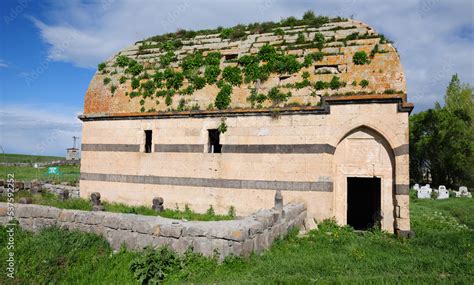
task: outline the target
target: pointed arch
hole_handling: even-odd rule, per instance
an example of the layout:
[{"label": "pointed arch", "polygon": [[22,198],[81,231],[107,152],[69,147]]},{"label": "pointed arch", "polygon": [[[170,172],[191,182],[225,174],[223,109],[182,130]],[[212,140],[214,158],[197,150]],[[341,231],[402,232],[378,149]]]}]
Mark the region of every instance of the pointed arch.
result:
[{"label": "pointed arch", "polygon": [[365,119],[360,118],[349,120],[340,125],[340,126],[330,140],[329,144],[335,147],[350,133],[354,130],[364,128],[368,129],[373,131],[386,140],[392,151],[396,147],[404,144],[404,142],[400,140],[396,133],[396,127],[391,127],[379,120],[374,119],[370,122]]},{"label": "pointed arch", "polygon": [[348,179],[356,177],[361,178],[379,178],[381,181],[380,192],[381,196],[380,198],[381,212],[383,217],[381,221],[383,229],[392,232],[394,231],[396,218],[394,206],[395,198],[395,177],[396,167],[394,151],[391,143],[380,129],[364,124],[345,130],[337,139],[333,162],[334,192],[334,207],[336,220],[342,224],[347,224],[347,203]]}]

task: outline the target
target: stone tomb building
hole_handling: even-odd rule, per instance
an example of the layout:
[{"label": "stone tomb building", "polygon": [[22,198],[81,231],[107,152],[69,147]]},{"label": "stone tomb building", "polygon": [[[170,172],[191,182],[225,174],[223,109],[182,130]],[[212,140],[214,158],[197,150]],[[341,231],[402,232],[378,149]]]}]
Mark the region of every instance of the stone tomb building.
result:
[{"label": "stone tomb building", "polygon": [[166,208],[183,208],[186,204],[195,211],[204,212],[211,204],[217,213],[226,213],[232,205],[239,216],[249,215],[259,209],[273,207],[276,190],[281,190],[285,203],[296,201],[306,204],[308,218],[319,220],[334,218],[342,225],[348,224],[357,229],[366,229],[378,223],[385,231],[406,234],[410,231],[408,190],[409,186],[408,117],[413,107],[407,100],[404,74],[397,51],[389,41],[365,24],[358,21],[338,18],[327,20],[323,23],[273,27],[259,30],[251,26],[193,33],[181,31],[171,35],[157,36],[134,44],[102,63],[92,80],[86,94],[83,121],[81,177],[81,196],[86,198],[93,192],[100,192],[104,200],[137,205],[150,205],[154,197],[162,197]]}]

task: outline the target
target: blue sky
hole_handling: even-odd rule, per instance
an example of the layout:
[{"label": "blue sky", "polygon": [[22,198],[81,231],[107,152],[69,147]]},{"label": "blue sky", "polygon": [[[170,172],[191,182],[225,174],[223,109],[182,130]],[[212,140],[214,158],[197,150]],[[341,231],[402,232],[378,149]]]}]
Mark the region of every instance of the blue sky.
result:
[{"label": "blue sky", "polygon": [[385,1],[371,0],[291,0],[247,0],[235,1],[187,0],[163,1],[141,0],[65,1],[1,0],[0,8],[0,144],[7,153],[26,153],[48,155],[65,155],[65,148],[72,146],[72,135],[81,136],[81,122],[75,117],[82,112],[84,95],[98,63],[138,40],[161,33],[175,31],[179,28],[192,29],[210,28],[268,20],[277,21],[284,17],[301,15],[309,8],[322,15],[352,17],[370,25],[393,40],[400,54],[406,75],[409,101],[415,103],[415,112],[431,108],[436,101],[442,101],[445,89],[452,74],[458,73],[463,81],[474,85],[474,9],[472,0],[389,0]]}]

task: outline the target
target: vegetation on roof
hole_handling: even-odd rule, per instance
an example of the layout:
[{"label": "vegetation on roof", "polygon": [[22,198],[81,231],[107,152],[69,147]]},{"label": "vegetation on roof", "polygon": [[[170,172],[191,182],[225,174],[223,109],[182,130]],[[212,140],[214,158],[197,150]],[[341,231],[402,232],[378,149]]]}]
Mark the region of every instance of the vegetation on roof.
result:
[{"label": "vegetation on roof", "polygon": [[258,23],[258,22],[245,25],[241,24],[227,28],[219,27],[215,29],[205,29],[197,31],[181,29],[174,33],[169,33],[150,37],[142,41],[138,41],[137,43],[156,42],[165,42],[172,41],[176,43],[199,36],[203,36],[213,34],[218,34],[221,38],[233,40],[238,40],[244,37],[248,34],[259,34],[279,31],[277,33],[282,34],[282,27],[292,27],[305,25],[311,27],[320,27],[325,24],[333,22],[343,22],[348,20],[340,17],[332,18],[317,15],[312,11],[307,11],[300,20],[294,17],[289,17],[277,22],[271,22],[273,21]]},{"label": "vegetation on roof", "polygon": [[[230,28],[222,28],[194,31],[179,30],[175,33],[170,33],[149,38],[139,42],[135,59],[119,53],[114,62],[102,63],[97,67],[102,74],[110,73],[112,79],[106,77],[103,81],[104,85],[113,82],[110,88],[112,96],[118,88],[116,84],[125,85],[130,84],[133,91],[124,93],[131,99],[140,96],[141,111],[152,110],[146,102],[159,102],[157,97],[163,97],[168,111],[174,111],[173,106],[177,106],[180,111],[200,108],[197,103],[187,106],[192,101],[185,98],[178,99],[179,104],[173,105],[174,95],[186,96],[204,88],[208,85],[214,85],[218,87],[213,101],[207,108],[227,109],[231,107],[233,86],[252,90],[269,79],[271,75],[290,76],[306,68],[302,75],[302,81],[275,87],[264,94],[253,90],[247,100],[253,108],[262,108],[264,103],[270,103],[273,108],[286,102],[291,95],[289,91],[309,88],[311,96],[315,96],[317,91],[326,90],[333,93],[348,84],[335,75],[329,82],[325,75],[333,72],[317,72],[327,81],[310,79],[308,70],[314,62],[323,61],[325,57],[345,54],[339,50],[327,50],[323,53],[323,48],[341,46],[328,44],[336,41],[335,36],[329,37],[323,32],[313,31],[309,33],[308,28],[318,28],[328,23],[348,21],[343,18],[330,18],[316,15],[311,11],[307,11],[301,19],[289,17],[277,22],[256,23],[245,25],[241,24]],[[189,49],[184,55],[181,48],[192,43],[190,39],[197,36],[213,38],[218,37],[231,41],[244,39],[250,34],[261,34],[272,33],[282,37],[277,41],[263,44],[257,49],[251,45],[251,52],[238,55],[228,54],[224,56],[221,52],[201,49]],[[364,51],[356,52],[352,62],[357,65],[369,64],[376,54],[388,52],[378,46],[388,40],[382,35],[355,32],[336,40],[345,45],[362,45],[356,40],[363,39],[381,38],[373,47],[369,55]],[[369,86],[369,81],[365,78],[358,84],[351,85],[364,89]],[[357,26],[336,26],[326,31],[353,29]],[[145,54],[153,54],[151,61],[143,60]],[[105,68],[115,67],[115,71],[111,72]],[[123,72],[116,78],[112,77],[119,72]],[[291,40],[285,39],[282,35],[289,36]],[[298,49],[304,52],[291,52]],[[295,30],[288,30],[288,28],[298,28]]]}]

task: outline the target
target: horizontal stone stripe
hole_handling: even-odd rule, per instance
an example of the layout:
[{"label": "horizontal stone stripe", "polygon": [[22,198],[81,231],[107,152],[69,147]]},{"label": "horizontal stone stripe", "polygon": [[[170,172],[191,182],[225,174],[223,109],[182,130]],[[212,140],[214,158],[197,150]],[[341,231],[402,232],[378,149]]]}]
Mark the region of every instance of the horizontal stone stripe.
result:
[{"label": "horizontal stone stripe", "polygon": [[401,184],[396,184],[395,187],[395,194],[398,195],[408,195],[409,193],[409,185]]},{"label": "horizontal stone stripe", "polygon": [[[222,153],[279,153],[283,154],[292,153],[302,154],[309,153],[323,153],[334,154],[335,150],[334,146],[327,144],[306,144],[284,145],[272,144],[268,145],[264,144],[265,145],[222,145]],[[124,144],[82,144],[81,151],[106,151],[129,152],[138,152],[140,149],[140,145]],[[154,152],[171,152],[194,153],[204,153],[204,145],[200,144],[154,144]]]},{"label": "horizontal stone stripe", "polygon": [[81,175],[81,180],[115,182],[127,183],[146,184],[168,185],[181,186],[205,187],[218,188],[250,189],[269,190],[300,191],[308,191],[333,192],[333,183],[329,181],[315,182],[281,181],[255,180],[224,179],[202,178],[180,177],[152,176],[130,175],[113,174],[91,173],[83,173]]},{"label": "horizontal stone stripe", "polygon": [[202,144],[155,144],[154,152],[175,152],[194,153],[203,153],[204,151],[204,145]]},{"label": "horizontal stone stripe", "polygon": [[140,145],[136,144],[82,144],[81,146],[81,150],[84,151],[101,151],[120,152],[139,152],[140,150]]},{"label": "horizontal stone stripe", "polygon": [[405,155],[409,154],[409,146],[408,144],[404,144],[404,145],[399,146],[393,149],[394,155],[396,156]]},{"label": "horizontal stone stripe", "polygon": [[282,145],[272,144],[250,145],[238,145],[226,144],[222,146],[222,152],[225,153],[297,153],[301,154],[310,153],[323,153],[334,154],[336,148],[331,145],[327,144],[296,144]]}]

